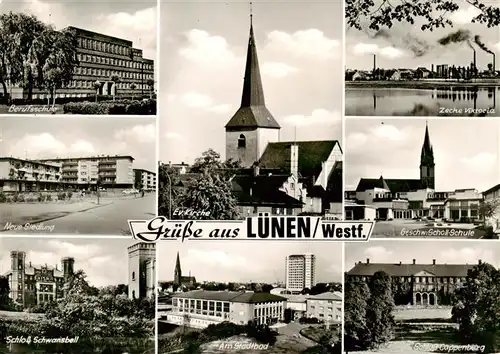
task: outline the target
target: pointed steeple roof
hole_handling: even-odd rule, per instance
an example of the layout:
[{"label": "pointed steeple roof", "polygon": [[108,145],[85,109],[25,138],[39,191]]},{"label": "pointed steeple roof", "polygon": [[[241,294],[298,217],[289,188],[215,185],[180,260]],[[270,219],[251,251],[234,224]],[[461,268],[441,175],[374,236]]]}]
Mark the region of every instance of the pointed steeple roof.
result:
[{"label": "pointed steeple roof", "polygon": [[248,45],[241,103],[240,107],[238,110],[226,125],[226,130],[233,130],[263,127],[264,128],[271,128],[280,129],[279,125],[275,119],[266,107],[263,88],[254,35],[253,25],[251,20]]},{"label": "pointed steeple roof", "polygon": [[426,121],[426,126],[424,140],[421,151],[421,165],[426,164],[433,164],[434,162],[433,148],[430,139],[429,131],[428,127],[428,123]]},{"label": "pointed steeple roof", "polygon": [[175,271],[180,273],[181,273],[181,268],[180,261],[179,252],[177,252],[177,256],[176,260]]}]

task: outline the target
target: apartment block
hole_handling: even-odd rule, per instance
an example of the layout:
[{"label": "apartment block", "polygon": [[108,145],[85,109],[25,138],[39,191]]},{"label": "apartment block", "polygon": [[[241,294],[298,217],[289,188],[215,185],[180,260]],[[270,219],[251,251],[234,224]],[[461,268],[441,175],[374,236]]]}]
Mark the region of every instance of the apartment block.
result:
[{"label": "apartment block", "polygon": [[298,293],[306,288],[310,289],[316,284],[315,267],[315,255],[308,253],[307,254],[293,255],[286,257],[285,271],[286,281],[286,289],[294,293]]},{"label": "apartment block", "polygon": [[156,191],[157,179],[156,173],[148,170],[140,169],[134,169],[135,184],[135,188],[140,189],[142,189],[148,191]]}]

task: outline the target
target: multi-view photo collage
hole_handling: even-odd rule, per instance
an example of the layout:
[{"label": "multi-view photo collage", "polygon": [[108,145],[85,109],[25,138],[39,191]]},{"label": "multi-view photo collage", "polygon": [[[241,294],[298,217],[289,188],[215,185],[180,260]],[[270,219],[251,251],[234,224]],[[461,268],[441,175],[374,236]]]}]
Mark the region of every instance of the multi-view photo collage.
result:
[{"label": "multi-view photo collage", "polygon": [[382,0],[148,1],[0,0],[0,353],[195,354],[315,354],[500,353],[500,103],[500,3],[496,0]]}]

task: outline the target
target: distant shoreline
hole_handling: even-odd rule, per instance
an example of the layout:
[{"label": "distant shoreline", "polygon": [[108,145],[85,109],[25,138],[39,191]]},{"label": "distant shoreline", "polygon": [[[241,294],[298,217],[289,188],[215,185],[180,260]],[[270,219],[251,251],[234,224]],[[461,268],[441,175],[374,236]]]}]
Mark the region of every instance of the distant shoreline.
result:
[{"label": "distant shoreline", "polygon": [[454,87],[461,87],[465,88],[478,87],[490,87],[495,86],[500,87],[500,79],[493,79],[489,80],[483,80],[475,82],[438,81],[421,80],[409,81],[391,81],[387,80],[381,81],[345,81],[345,89],[354,88],[386,88],[388,89],[393,88],[416,89],[433,89],[453,86]]}]

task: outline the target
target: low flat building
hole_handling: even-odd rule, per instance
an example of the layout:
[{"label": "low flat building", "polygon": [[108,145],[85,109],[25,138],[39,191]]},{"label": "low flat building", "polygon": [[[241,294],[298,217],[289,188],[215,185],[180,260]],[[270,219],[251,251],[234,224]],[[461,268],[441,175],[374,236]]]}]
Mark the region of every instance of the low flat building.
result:
[{"label": "low flat building", "polygon": [[321,321],[329,323],[340,323],[342,320],[342,293],[338,292],[327,292],[320,294],[307,296],[306,305],[306,316],[309,318],[316,318]]},{"label": "low flat building", "polygon": [[258,324],[274,324],[284,320],[284,314],[286,298],[268,293],[260,293],[240,291],[239,292],[225,291],[211,291],[197,290],[184,293],[180,293],[173,296],[172,301],[172,310],[167,316],[167,322],[177,325],[195,328],[205,328],[211,324],[216,324],[224,322],[231,322],[240,325],[245,325],[249,322],[254,322]]},{"label": "low flat building", "polygon": [[280,296],[287,298],[286,305],[286,310],[290,312],[290,320],[297,321],[301,318],[306,317],[307,309],[307,295],[294,295],[284,294]]},{"label": "low flat building", "polygon": [[62,172],[61,165],[57,163],[34,161],[9,157],[0,157],[0,192],[13,192],[37,190],[55,190],[60,187],[62,180]]}]

